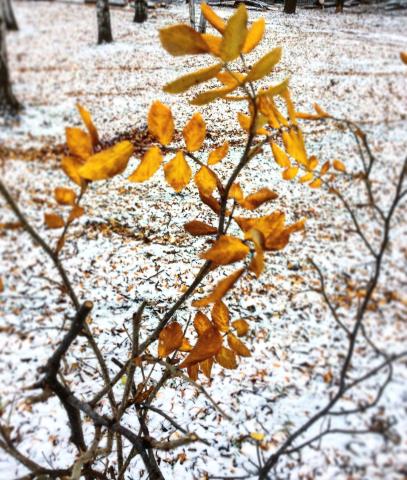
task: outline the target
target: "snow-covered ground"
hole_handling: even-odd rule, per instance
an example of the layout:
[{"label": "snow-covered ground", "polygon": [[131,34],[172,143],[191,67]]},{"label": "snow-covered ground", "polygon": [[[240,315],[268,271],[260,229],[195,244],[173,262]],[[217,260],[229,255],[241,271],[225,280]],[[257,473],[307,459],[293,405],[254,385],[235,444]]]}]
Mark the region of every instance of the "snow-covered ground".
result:
[{"label": "snow-covered ground", "polygon": [[[331,195],[292,183],[284,182],[267,149],[241,176],[247,193],[265,185],[279,193],[279,199],[259,211],[283,209],[291,222],[307,216],[306,232],[295,235],[285,251],[267,255],[267,269],[261,278],[234,290],[227,302],[234,318],[249,320],[252,357],[241,360],[238,370],[222,370],[215,365],[213,380],[203,383],[233,420],[222,419],[206,399],[181,380],[172,380],[160,392],[154,404],[172,415],[177,422],[210,442],[157,454],[166,478],[207,478],[213,476],[248,476],[257,460],[256,442],[246,437],[252,432],[265,433],[261,451],[268,457],[289,431],[324,404],[334,386],[323,380],[337,374],[347,342],[318,296],[308,291],[317,278],[307,262],[309,256],[325,271],[330,293],[352,298],[352,286],[343,280],[362,278],[368,267],[366,250],[350,228],[349,219]],[[14,2],[21,31],[8,34],[8,47],[15,92],[26,108],[18,122],[0,127],[1,175],[34,225],[52,242],[58,234],[43,229],[43,211],[56,210],[52,195],[54,187],[69,184],[57,165],[65,126],[79,124],[75,102],[86,104],[106,141],[145,127],[147,106],[157,98],[172,106],[180,130],[194,110],[187,103],[188,95],[168,96],[160,91],[161,85],[185,72],[207,64],[208,58],[171,58],[159,47],[157,27],[188,20],[185,5],[155,10],[144,25],[133,24],[131,10],[112,10],[114,45],[95,46],[96,30],[94,6],[41,2]],[[123,176],[93,185],[85,199],[86,214],[72,230],[63,254],[64,263],[82,300],[88,299],[96,303],[91,323],[113,376],[118,370],[112,359],[126,360],[129,344],[125,328],[142,300],[148,301],[143,334],[155,327],[158,318],[189,284],[202,263],[198,256],[207,246],[205,239],[192,239],[182,229],[186,220],[213,218],[208,209],[202,206],[192,185],[176,196],[159,174],[145,184],[128,184]],[[377,13],[334,15],[332,11],[300,11],[296,16],[285,16],[276,8],[266,13],[267,31],[258,55],[280,44],[285,50],[272,82],[289,76],[294,97],[301,110],[310,110],[314,100],[331,113],[359,121],[368,133],[379,162],[374,178],[383,183],[383,199],[407,150],[407,67],[400,62],[399,53],[407,48],[407,17]],[[73,311],[58,287],[56,271],[23,231],[0,228],[0,275],[5,285],[0,297],[0,400],[16,429],[20,449],[43,466],[66,467],[74,456],[64,418],[55,398],[31,408],[26,405],[24,387],[31,384],[62,334],[60,327]],[[363,417],[337,420],[340,427],[366,428],[374,416],[395,419],[394,440],[386,443],[378,436],[353,437],[336,435],[325,438],[319,449],[306,449],[302,457],[283,460],[277,467],[276,479],[403,479],[407,473],[407,375],[405,362],[395,367],[394,379],[377,408]],[[405,349],[407,309],[407,231],[404,211],[399,212],[379,291],[375,298],[376,310],[369,313],[366,329],[391,354]],[[238,104],[217,102],[201,110],[210,132],[203,154],[229,137],[234,141],[234,151],[216,170],[224,178],[239,155],[243,136],[235,119]],[[323,126],[305,126],[308,150],[324,160],[340,158],[351,172],[357,166],[351,137]],[[93,357],[81,342],[70,350],[63,374],[77,394],[89,399],[96,389]],[[22,475],[25,470],[0,451],[0,480],[8,480]],[[149,426],[155,438],[173,438],[171,425],[152,413]],[[380,360],[360,343],[354,367],[362,371]],[[375,394],[376,379],[346,401],[350,405]],[[135,458],[128,478],[146,478],[140,459]],[[0,199],[1,224],[15,220]],[[352,185],[342,185],[349,197],[358,202],[360,191]],[[184,323],[194,310],[189,304],[176,315]],[[354,297],[348,315],[344,306],[340,312],[349,317],[358,299]],[[138,420],[128,416],[125,421],[136,428]],[[127,172],[139,162],[133,158]]]}]

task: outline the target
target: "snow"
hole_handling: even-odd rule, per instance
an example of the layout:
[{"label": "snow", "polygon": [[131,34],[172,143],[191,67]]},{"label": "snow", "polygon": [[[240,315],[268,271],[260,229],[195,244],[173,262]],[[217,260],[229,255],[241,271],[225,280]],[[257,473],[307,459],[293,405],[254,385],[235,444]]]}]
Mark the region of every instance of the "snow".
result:
[{"label": "snow", "polygon": [[[307,216],[306,233],[295,234],[285,251],[267,255],[267,270],[258,281],[240,283],[227,300],[233,319],[246,318],[252,329],[246,342],[253,356],[241,360],[238,370],[228,371],[215,366],[213,379],[203,384],[233,420],[223,419],[206,398],[181,379],[171,379],[153,404],[172,415],[177,422],[209,442],[157,454],[165,478],[202,478],[219,475],[250,475],[257,460],[256,441],[246,438],[252,431],[266,434],[261,450],[267,458],[284,438],[286,432],[299,425],[324,404],[336,387],[323,381],[327,371],[337,375],[347,341],[317,294],[308,291],[317,278],[306,259],[311,256],[326,274],[328,289],[333,295],[344,294],[347,278],[364,279],[369,267],[365,248],[348,227],[349,219],[332,196],[294,183],[284,182],[267,149],[243,173],[240,180],[247,193],[266,186],[279,192],[279,199],[258,211],[284,210],[291,222]],[[0,140],[10,156],[0,165],[2,177],[35,227],[54,243],[59,234],[43,229],[43,211],[56,211],[52,189],[69,183],[58,167],[59,156],[40,149],[44,146],[64,143],[64,126],[80,124],[74,103],[86,104],[106,141],[145,125],[148,106],[156,98],[172,106],[179,131],[192,114],[187,95],[169,96],[160,90],[163,84],[185,72],[208,64],[208,58],[170,58],[157,44],[157,27],[188,20],[185,5],[155,10],[144,25],[133,24],[131,9],[112,10],[114,45],[96,46],[95,6],[20,1],[14,4],[21,31],[8,35],[8,48],[16,94],[26,107],[19,121],[1,127]],[[87,213],[72,227],[63,255],[64,264],[81,299],[95,302],[91,325],[113,376],[118,370],[112,359],[126,360],[130,345],[125,329],[143,299],[148,303],[141,333],[146,337],[161,316],[192,280],[202,264],[199,255],[207,246],[206,240],[193,239],[184,232],[183,224],[192,219],[214,220],[214,215],[200,205],[193,184],[176,196],[165,183],[161,172],[146,184],[129,184],[124,180],[139,162],[134,157],[124,176],[92,185],[83,202]],[[397,56],[407,46],[406,17],[375,12],[335,15],[330,11],[300,11],[296,16],[284,16],[277,7],[266,13],[268,32],[257,55],[277,45],[284,45],[284,57],[270,81],[276,82],[289,75],[294,98],[301,110],[310,110],[315,100],[330,112],[359,121],[368,133],[380,162],[373,175],[382,186],[380,194],[385,199],[397,170],[407,151],[407,71]],[[1,229],[0,234],[0,275],[6,287],[0,298],[1,311],[0,360],[1,401],[20,438],[19,448],[40,464],[62,467],[70,464],[74,455],[64,417],[55,398],[29,407],[25,401],[30,392],[22,390],[38,378],[38,372],[63,334],[62,326],[73,313],[51,264],[23,231]],[[378,407],[357,418],[334,419],[339,428],[366,428],[373,416],[396,419],[394,441],[385,442],[378,436],[331,435],[323,440],[321,449],[305,449],[300,462],[296,456],[280,461],[275,474],[277,478],[354,479],[404,478],[407,459],[407,376],[405,363],[396,365],[394,377]],[[398,211],[392,241],[376,298],[379,308],[370,313],[365,328],[384,350],[394,353],[405,349],[407,308],[407,233],[404,210]],[[205,159],[210,147],[232,137],[235,149],[216,170],[223,179],[241,153],[242,136],[234,116],[240,106],[218,102],[201,109],[210,134],[201,157]],[[318,125],[305,126],[308,150],[322,159],[340,158],[351,172],[356,169],[356,154],[350,136]],[[98,388],[92,353],[82,339],[68,353],[63,375],[77,394],[88,400]],[[149,426],[156,439],[176,438],[170,424],[151,412]],[[0,480],[23,476],[25,470],[0,451]],[[358,344],[354,367],[363,371],[380,360],[362,344]],[[340,405],[349,407],[375,394],[380,375]],[[134,458],[128,478],[147,478],[140,459]],[[361,201],[360,189],[343,180],[343,188],[354,202]],[[200,297],[220,275],[214,271],[193,298]],[[0,199],[1,223],[16,221]],[[194,310],[188,303],[176,316],[184,324]],[[340,310],[349,323],[355,304]],[[138,428],[135,416],[127,415],[125,424]],[[187,459],[181,464],[177,456],[184,451]],[[156,367],[152,379],[160,378],[160,369]],[[20,152],[31,148],[29,160]],[[318,424],[307,438],[319,432]],[[391,292],[397,293],[398,299],[390,299]],[[363,223],[369,219],[360,212]]]}]

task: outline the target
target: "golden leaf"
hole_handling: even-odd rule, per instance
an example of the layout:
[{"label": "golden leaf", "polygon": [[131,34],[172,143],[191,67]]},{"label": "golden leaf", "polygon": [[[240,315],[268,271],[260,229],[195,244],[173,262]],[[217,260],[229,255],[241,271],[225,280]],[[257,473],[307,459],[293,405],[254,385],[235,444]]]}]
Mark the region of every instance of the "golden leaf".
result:
[{"label": "golden leaf", "polygon": [[316,179],[312,181],[309,185],[310,188],[316,188],[314,189],[320,188],[322,184],[322,180],[320,178],[316,178]]},{"label": "golden leaf", "polygon": [[156,100],[151,106],[148,115],[148,127],[149,131],[153,136],[157,138],[160,143],[165,146],[169,144],[172,140],[174,133],[174,123],[172,115],[170,108],[166,105]]},{"label": "golden leaf", "polygon": [[335,170],[345,173],[346,172],[346,168],[344,164],[344,163],[339,160],[334,160],[333,162],[333,166]]},{"label": "golden leaf", "polygon": [[245,238],[252,241],[255,246],[255,253],[249,266],[249,270],[255,273],[255,274],[258,279],[264,269],[265,265],[264,258],[264,253],[263,249],[264,245],[264,240],[263,235],[258,229],[252,228],[246,233]]},{"label": "golden leaf", "polygon": [[291,165],[290,161],[285,151],[280,148],[276,143],[272,142],[271,141],[271,146],[273,154],[275,160],[278,165],[284,168],[289,168]]},{"label": "golden leaf", "polygon": [[226,305],[221,301],[215,303],[212,309],[211,316],[213,322],[220,332],[229,332],[229,311]]},{"label": "golden leaf", "polygon": [[320,117],[320,118],[324,118],[329,117],[329,114],[324,110],[316,103],[313,104],[315,110]]},{"label": "golden leaf", "polygon": [[63,221],[62,217],[57,214],[51,213],[45,213],[44,216],[44,221],[48,229],[55,229],[63,227],[65,224],[64,219]]},{"label": "golden leaf", "polygon": [[74,191],[72,189],[68,188],[61,187],[57,187],[54,191],[54,195],[56,200],[58,204],[63,205],[72,205],[74,204],[76,199],[76,195]]},{"label": "golden leaf", "polygon": [[184,229],[189,233],[194,236],[198,236],[213,235],[217,233],[217,228],[209,225],[203,222],[196,220],[188,222],[184,225]]},{"label": "golden leaf", "polygon": [[313,155],[309,158],[308,167],[309,170],[313,170],[317,167],[319,162],[318,161],[317,157]]},{"label": "golden leaf", "polygon": [[77,170],[84,164],[80,159],[73,157],[63,157],[61,163],[61,167],[65,174],[75,183],[80,186],[82,182],[82,180]]},{"label": "golden leaf", "polygon": [[74,205],[68,217],[68,223],[70,223],[76,219],[81,217],[84,213],[84,209],[81,207],[77,205]]},{"label": "golden leaf", "polygon": [[260,18],[256,20],[248,30],[247,36],[242,49],[242,53],[249,53],[259,44],[263,37],[265,29],[265,22],[264,18]]},{"label": "golden leaf", "polygon": [[131,182],[143,182],[149,179],[159,168],[163,160],[163,157],[160,150],[157,146],[153,146],[145,153],[138,166],[136,169],[127,179]]},{"label": "golden leaf", "polygon": [[313,174],[312,172],[308,172],[299,178],[299,183],[305,183],[312,180],[313,178]]},{"label": "golden leaf", "polygon": [[214,172],[207,167],[203,165],[193,178],[201,194],[205,196],[210,196],[216,188],[217,184],[217,177]]},{"label": "golden leaf", "polygon": [[222,347],[219,352],[216,356],[216,360],[223,368],[230,369],[236,369],[237,367],[237,362],[235,353],[231,350],[225,347]]},{"label": "golden leaf", "polygon": [[222,34],[224,33],[226,26],[226,24],[224,20],[216,14],[214,10],[206,3],[202,3],[201,6],[201,10],[204,17],[208,22],[211,25]]},{"label": "golden leaf", "polygon": [[271,73],[275,65],[281,60],[282,50],[279,46],[265,55],[259,60],[255,63],[247,75],[246,82],[250,82],[258,80]]},{"label": "golden leaf", "polygon": [[208,53],[209,50],[207,45],[200,34],[195,31],[192,27],[184,24],[175,25],[160,29],[159,33],[162,46],[167,52],[174,56],[201,54]]},{"label": "golden leaf", "polygon": [[296,112],[295,115],[297,119],[310,120],[320,120],[320,115],[316,114],[312,114],[305,112]]},{"label": "golden leaf", "polygon": [[0,293],[4,292],[4,284],[2,279],[0,276]]},{"label": "golden leaf", "polygon": [[246,75],[243,74],[239,72],[234,71],[231,71],[227,72],[222,72],[216,75],[216,78],[222,83],[226,86],[232,87],[233,86],[237,87],[238,86],[243,83],[246,76]]},{"label": "golden leaf", "polygon": [[185,126],[183,130],[183,135],[186,146],[189,152],[194,152],[200,149],[204,141],[206,134],[206,125],[200,113],[195,113],[188,122]]},{"label": "golden leaf", "polygon": [[174,158],[164,165],[164,172],[167,183],[177,192],[179,192],[186,186],[187,186],[191,178],[192,174],[191,168],[185,160],[183,152],[179,151]]},{"label": "golden leaf", "polygon": [[211,377],[211,373],[214,361],[213,362],[213,358],[209,358],[199,363],[199,365],[200,369],[205,376],[210,379]]},{"label": "golden leaf", "polygon": [[228,198],[232,198],[235,200],[239,203],[243,200],[244,195],[241,187],[239,183],[233,183],[229,191],[229,193]]},{"label": "golden leaf", "polygon": [[290,167],[283,171],[282,176],[284,180],[290,180],[296,177],[297,174],[299,170],[300,169],[296,166],[292,166],[294,167]]},{"label": "golden leaf", "polygon": [[237,334],[239,337],[247,335],[247,334],[249,330],[249,324],[244,319],[240,319],[232,322],[232,326],[236,329]]},{"label": "golden leaf", "polygon": [[264,433],[256,432],[251,432],[250,435],[251,438],[257,441],[261,442],[265,437]]},{"label": "golden leaf", "polygon": [[185,359],[179,366],[180,368],[184,368],[195,364],[203,361],[216,355],[220,350],[222,346],[222,338],[219,332],[216,328],[212,327],[206,330],[201,336],[199,336],[196,344],[193,348],[189,354]]},{"label": "golden leaf", "polygon": [[[238,112],[238,120],[240,125],[242,129],[248,132],[250,131],[252,124],[252,117],[251,117],[240,112]],[[256,133],[259,134],[264,135],[268,135],[269,133],[266,129],[257,127],[264,122],[261,121],[263,120],[260,115],[257,117],[256,126]]]},{"label": "golden leaf", "polygon": [[201,258],[209,260],[218,265],[227,265],[243,259],[246,257],[250,250],[248,246],[244,244],[241,240],[235,237],[227,235],[222,235],[213,245],[209,250],[201,254]]},{"label": "golden leaf", "polygon": [[198,311],[195,316],[194,321],[194,327],[198,334],[198,336],[201,336],[207,330],[214,327],[212,323],[208,317],[203,313],[199,311]]},{"label": "golden leaf", "polygon": [[274,192],[267,188],[262,188],[256,192],[249,195],[241,202],[241,206],[246,209],[250,210],[254,210],[266,202],[278,198],[278,194]]},{"label": "golden leaf", "polygon": [[95,154],[88,158],[85,164],[78,169],[78,172],[81,177],[90,180],[105,180],[123,172],[127,166],[128,162],[134,151],[133,145],[128,141],[122,141],[112,147]]},{"label": "golden leaf", "polygon": [[72,127],[67,127],[66,130],[66,139],[67,145],[71,154],[85,161],[93,152],[92,141],[90,136],[80,128]]},{"label": "golden leaf", "polygon": [[221,98],[225,97],[229,93],[233,91],[237,87],[232,86],[230,87],[225,87],[211,90],[203,92],[194,97],[190,102],[193,105],[204,105]]},{"label": "golden leaf", "polygon": [[220,63],[196,71],[180,77],[164,86],[163,90],[168,93],[175,94],[181,93],[186,91],[190,88],[194,86],[198,85],[215,77],[220,71],[224,66]]},{"label": "golden leaf", "polygon": [[234,272],[223,280],[219,281],[213,290],[211,294],[206,297],[204,297],[199,300],[196,300],[191,304],[195,307],[203,307],[221,300],[240,278],[245,270],[243,268]]},{"label": "golden leaf", "polygon": [[281,95],[287,90],[289,83],[289,78],[287,78],[282,81],[276,84],[272,85],[266,89],[261,89],[258,94],[258,97],[266,96],[271,97],[278,96],[276,95]]},{"label": "golden leaf", "polygon": [[248,18],[246,6],[244,4],[240,4],[236,11],[229,19],[226,25],[223,38],[220,49],[221,58],[226,62],[233,61],[240,55],[247,36],[247,22]]},{"label": "golden leaf", "polygon": [[179,351],[182,352],[188,352],[192,350],[192,347],[187,339],[184,337],[181,344],[178,348]]},{"label": "golden leaf", "polygon": [[99,143],[99,137],[97,129],[94,124],[91,116],[89,111],[81,105],[79,103],[76,105],[83,122],[86,126],[88,131],[91,138],[92,143],[93,147],[97,146]]},{"label": "golden leaf", "polygon": [[404,64],[407,64],[407,51],[405,52],[400,52],[400,58]]},{"label": "golden leaf", "polygon": [[207,164],[209,165],[213,165],[218,163],[219,162],[224,158],[225,158],[228,153],[229,149],[229,143],[226,141],[225,143],[210,152],[208,158]]},{"label": "golden leaf", "polygon": [[220,54],[220,49],[222,42],[222,37],[215,36],[215,35],[208,34],[204,33],[206,34],[202,34],[202,38],[211,54],[217,57],[220,57],[221,53]]},{"label": "golden leaf", "polygon": [[320,174],[321,176],[327,173],[330,167],[330,163],[331,162],[327,161],[322,165],[320,172]]},{"label": "golden leaf", "polygon": [[303,165],[308,166],[307,156],[301,130],[293,128],[289,131],[285,131],[282,133],[282,137],[285,148],[289,155],[290,155],[296,160]]},{"label": "golden leaf", "polygon": [[181,346],[184,335],[181,325],[177,322],[172,322],[165,326],[159,335],[158,350],[158,356],[163,357],[167,356],[176,350]]},{"label": "golden leaf", "polygon": [[252,356],[250,351],[234,334],[230,333],[227,336],[228,343],[231,349],[235,352],[240,356],[248,357]]}]

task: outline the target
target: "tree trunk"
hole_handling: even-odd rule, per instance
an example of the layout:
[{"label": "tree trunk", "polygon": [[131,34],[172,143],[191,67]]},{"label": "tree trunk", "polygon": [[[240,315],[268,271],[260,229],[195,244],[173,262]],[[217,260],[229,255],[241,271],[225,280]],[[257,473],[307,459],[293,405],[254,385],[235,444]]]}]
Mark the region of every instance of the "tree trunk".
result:
[{"label": "tree trunk", "polygon": [[1,113],[7,113],[16,114],[21,107],[13,93],[9,74],[7,53],[6,46],[6,25],[3,10],[0,9],[0,109]]},{"label": "tree trunk", "polygon": [[201,33],[205,33],[206,31],[206,20],[201,10],[200,17],[200,18],[198,30]]},{"label": "tree trunk", "polygon": [[135,9],[134,22],[138,23],[142,23],[147,20],[147,15],[148,17],[147,10],[147,2],[144,0],[135,0]]},{"label": "tree trunk", "polygon": [[344,4],[344,0],[336,0],[336,13],[343,13]]},{"label": "tree trunk", "polygon": [[190,0],[188,1],[189,5],[189,9],[190,25],[194,30],[195,28],[195,2],[194,0]]},{"label": "tree trunk", "polygon": [[110,12],[108,0],[97,0],[96,3],[97,14],[98,32],[98,44],[109,43],[113,41],[112,33],[111,29]]},{"label": "tree trunk", "polygon": [[297,0],[285,0],[284,5],[284,13],[290,14],[294,14],[296,11]]},{"label": "tree trunk", "polygon": [[11,0],[0,0],[4,15],[4,18],[7,30],[14,31],[18,30],[18,26],[13,10],[11,2]]}]

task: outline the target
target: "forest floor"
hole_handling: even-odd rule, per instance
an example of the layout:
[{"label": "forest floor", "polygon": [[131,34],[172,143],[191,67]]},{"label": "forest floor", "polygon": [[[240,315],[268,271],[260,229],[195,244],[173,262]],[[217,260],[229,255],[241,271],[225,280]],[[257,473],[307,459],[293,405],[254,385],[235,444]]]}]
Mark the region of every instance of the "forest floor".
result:
[{"label": "forest floor", "polygon": [[[165,478],[184,479],[234,475],[249,478],[260,452],[267,458],[290,430],[302,423],[333,391],[347,341],[318,295],[310,291],[317,277],[307,260],[310,256],[325,272],[329,293],[345,299],[348,307],[340,310],[346,324],[357,303],[354,286],[369,270],[367,251],[351,230],[349,219],[337,201],[323,189],[314,191],[297,183],[283,182],[269,150],[265,151],[240,178],[247,192],[266,186],[280,193],[277,201],[259,211],[284,210],[290,222],[307,217],[306,231],[295,235],[286,250],[268,255],[264,276],[232,292],[227,302],[234,318],[248,319],[252,330],[246,342],[253,356],[241,360],[237,370],[214,368],[212,380],[201,381],[233,420],[224,419],[190,384],[172,379],[153,404],[209,442],[157,454]],[[144,139],[148,107],[155,98],[172,106],[179,132],[194,110],[188,103],[188,95],[170,96],[160,91],[163,84],[185,72],[207,65],[208,58],[171,58],[159,46],[157,29],[170,23],[187,21],[186,5],[151,11],[146,24],[132,24],[132,10],[112,10],[113,45],[95,46],[96,26],[94,6],[56,3],[14,1],[20,30],[7,36],[14,92],[26,108],[16,122],[0,124],[0,173],[28,217],[52,244],[58,233],[43,228],[43,213],[55,210],[53,188],[69,184],[59,167],[66,126],[80,125],[75,105],[78,101],[90,110],[104,140],[121,138]],[[165,183],[161,172],[145,184],[130,184],[124,180],[138,162],[135,155],[124,175],[92,185],[84,201],[86,213],[72,229],[63,252],[63,262],[81,298],[96,303],[91,324],[113,375],[118,369],[111,359],[126,360],[129,346],[125,327],[143,300],[148,304],[142,335],[148,335],[161,315],[193,279],[201,264],[198,254],[208,247],[206,241],[189,237],[182,228],[185,222],[196,218],[210,222],[214,217],[201,203],[192,184],[177,196]],[[311,111],[314,101],[336,116],[357,120],[367,132],[379,161],[375,174],[384,201],[407,150],[407,68],[398,57],[407,47],[406,15],[351,11],[339,16],[330,11],[300,10],[296,16],[283,15],[279,6],[265,13],[268,30],[257,55],[279,45],[284,47],[283,58],[272,78],[273,83],[288,76],[299,111]],[[0,297],[0,403],[16,428],[20,449],[39,463],[63,468],[74,457],[66,424],[56,399],[28,408],[23,389],[37,378],[37,372],[61,337],[61,327],[72,311],[60,288],[51,264],[18,226],[11,228],[14,217],[0,199],[0,277],[5,285]],[[276,479],[403,479],[407,473],[407,366],[401,361],[395,368],[394,378],[376,408],[361,416],[335,420],[337,428],[367,428],[375,419],[394,418],[393,435],[385,442],[381,436],[333,435],[325,438],[319,448],[304,450],[300,463],[297,457],[280,461],[276,471]],[[395,219],[391,246],[366,327],[369,335],[390,353],[401,351],[407,342],[407,229],[404,210]],[[203,154],[230,138],[234,151],[216,170],[223,179],[238,158],[244,138],[235,117],[239,104],[216,102],[201,109],[209,131]],[[305,125],[307,148],[322,161],[340,158],[350,171],[356,170],[357,154],[350,136],[327,125]],[[69,353],[64,374],[73,389],[87,399],[97,387],[91,352],[81,352],[81,342]],[[0,451],[0,480],[21,477],[26,471]],[[160,439],[174,438],[170,424],[157,415],[150,416],[150,430]],[[380,360],[361,343],[353,367],[362,371]],[[364,398],[372,398],[382,377],[364,385],[357,395],[346,398],[346,405],[355,405]],[[347,181],[342,186],[352,202],[361,202],[360,190]],[[133,460],[129,478],[146,479],[140,459]],[[176,316],[184,323],[194,311],[188,303]],[[218,275],[212,274],[196,296],[206,291]],[[264,433],[259,450],[250,432]],[[137,426],[135,418],[125,418],[130,426]]]}]

